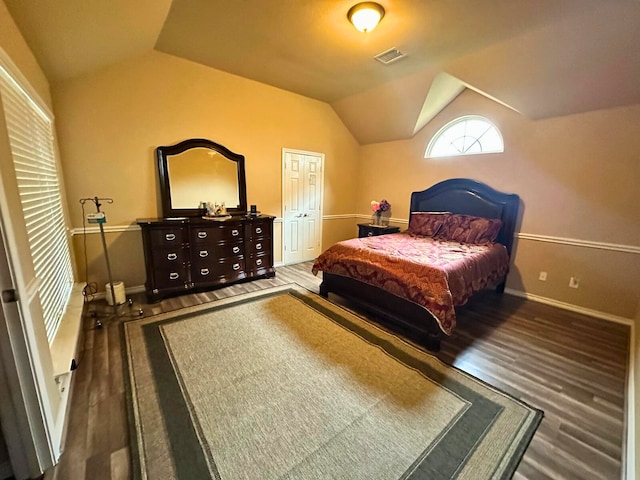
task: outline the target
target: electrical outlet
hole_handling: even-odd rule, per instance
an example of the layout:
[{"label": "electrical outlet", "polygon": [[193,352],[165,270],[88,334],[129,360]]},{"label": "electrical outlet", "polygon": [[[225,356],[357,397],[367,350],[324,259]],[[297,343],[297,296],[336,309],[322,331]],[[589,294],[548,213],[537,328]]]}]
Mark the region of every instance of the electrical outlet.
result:
[{"label": "electrical outlet", "polygon": [[539,274],[539,280],[542,281],[546,281],[547,279],[547,272],[543,271],[542,270]]},{"label": "electrical outlet", "polygon": [[579,280],[577,277],[573,276],[571,278],[570,276],[569,287],[571,288],[575,288],[575,289],[579,288]]}]

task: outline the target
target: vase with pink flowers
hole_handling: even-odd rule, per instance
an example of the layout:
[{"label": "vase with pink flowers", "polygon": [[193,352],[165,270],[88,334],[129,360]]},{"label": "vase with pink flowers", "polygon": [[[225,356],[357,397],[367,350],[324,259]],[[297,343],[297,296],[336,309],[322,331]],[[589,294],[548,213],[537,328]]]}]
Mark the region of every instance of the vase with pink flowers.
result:
[{"label": "vase with pink flowers", "polygon": [[373,218],[373,225],[383,225],[383,214],[386,215],[390,211],[391,207],[390,203],[386,199],[382,199],[380,202],[373,200],[371,203],[371,208],[374,213]]}]

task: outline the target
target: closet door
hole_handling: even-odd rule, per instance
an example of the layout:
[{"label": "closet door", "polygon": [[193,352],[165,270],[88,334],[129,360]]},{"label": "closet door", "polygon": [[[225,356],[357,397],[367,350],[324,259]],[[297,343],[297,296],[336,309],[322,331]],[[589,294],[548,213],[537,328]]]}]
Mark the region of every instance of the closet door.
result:
[{"label": "closet door", "polygon": [[283,258],[285,265],[314,259],[321,253],[322,225],[322,196],[324,155],[317,153],[283,149]]}]

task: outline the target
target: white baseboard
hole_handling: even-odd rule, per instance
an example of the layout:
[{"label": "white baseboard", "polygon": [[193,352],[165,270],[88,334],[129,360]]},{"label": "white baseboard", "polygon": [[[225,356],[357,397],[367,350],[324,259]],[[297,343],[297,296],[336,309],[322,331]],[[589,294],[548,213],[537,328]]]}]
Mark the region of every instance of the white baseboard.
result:
[{"label": "white baseboard", "polygon": [[125,292],[128,294],[143,293],[145,292],[145,286],[143,285],[137,285],[139,286],[128,287],[130,288],[125,288]]},{"label": "white baseboard", "polygon": [[557,307],[566,310],[613,322],[630,326],[634,324],[633,320],[628,318],[615,315],[563,302],[557,300],[528,293],[517,290],[506,288],[505,293],[527,299],[537,302]]},{"label": "white baseboard", "polygon": [[[143,293],[145,292],[145,288],[144,285],[140,285],[136,286],[130,287],[125,287],[125,291],[126,295],[132,294]],[[94,294],[93,295],[94,298],[98,299],[102,299],[106,298],[106,292],[102,291],[103,292],[98,292]]]}]

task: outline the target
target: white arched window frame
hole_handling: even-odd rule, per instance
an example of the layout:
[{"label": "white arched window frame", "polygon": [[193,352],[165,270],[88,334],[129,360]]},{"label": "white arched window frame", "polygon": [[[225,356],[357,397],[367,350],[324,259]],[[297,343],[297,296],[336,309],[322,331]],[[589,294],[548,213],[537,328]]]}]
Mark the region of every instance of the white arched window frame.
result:
[{"label": "white arched window frame", "polygon": [[425,153],[425,158],[431,158],[466,155],[489,153],[500,153],[504,151],[504,145],[502,135],[496,126],[486,118],[478,115],[469,115],[457,118],[443,126],[430,140]]}]

